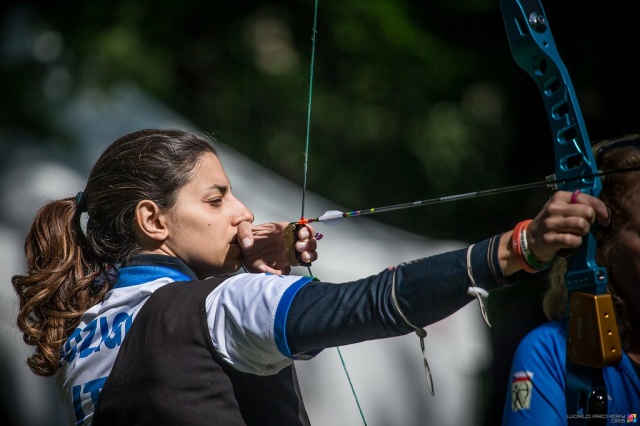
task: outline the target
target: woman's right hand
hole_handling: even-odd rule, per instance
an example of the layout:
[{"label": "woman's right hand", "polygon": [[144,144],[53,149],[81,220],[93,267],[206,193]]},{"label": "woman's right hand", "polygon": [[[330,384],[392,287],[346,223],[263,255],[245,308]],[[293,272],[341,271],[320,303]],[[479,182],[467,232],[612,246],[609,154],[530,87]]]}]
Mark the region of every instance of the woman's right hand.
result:
[{"label": "woman's right hand", "polygon": [[[290,222],[275,222],[256,225],[247,222],[239,224],[237,238],[242,250],[243,264],[248,272],[267,272],[279,275],[290,274],[291,268],[287,256],[283,238],[283,231]],[[309,225],[304,225],[298,231],[297,240],[295,244],[295,250],[300,253],[301,260],[310,263],[318,259],[317,248],[317,241],[314,235],[314,229]]]}]

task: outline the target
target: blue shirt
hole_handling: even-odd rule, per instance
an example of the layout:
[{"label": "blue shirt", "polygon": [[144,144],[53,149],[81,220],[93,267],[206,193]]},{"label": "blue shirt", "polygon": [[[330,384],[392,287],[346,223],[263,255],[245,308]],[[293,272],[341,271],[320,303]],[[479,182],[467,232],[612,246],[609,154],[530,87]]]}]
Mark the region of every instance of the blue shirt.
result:
[{"label": "blue shirt", "polygon": [[[567,425],[566,400],[564,390],[565,386],[566,330],[566,321],[554,321],[543,324],[532,331],[519,343],[511,367],[509,388],[507,393],[503,416],[503,426],[538,426],[542,424],[546,426]],[[632,423],[636,422],[636,414],[640,414],[640,380],[628,355],[624,352],[621,362],[617,365],[604,368],[603,375],[608,393],[608,424]]]}]

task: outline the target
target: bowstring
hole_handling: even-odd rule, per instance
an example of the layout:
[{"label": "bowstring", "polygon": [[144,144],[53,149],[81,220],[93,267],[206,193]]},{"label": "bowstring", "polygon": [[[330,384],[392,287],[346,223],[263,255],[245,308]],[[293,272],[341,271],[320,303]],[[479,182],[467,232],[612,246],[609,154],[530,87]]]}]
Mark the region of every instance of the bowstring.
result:
[{"label": "bowstring", "polygon": [[[311,110],[312,105],[313,85],[315,58],[317,27],[318,0],[314,0],[314,7],[311,54],[310,67],[309,89],[307,111],[306,134],[304,159],[303,185],[302,189],[301,220],[304,220],[307,183],[310,136]],[[339,345],[336,349],[353,395],[362,420],[365,426],[367,425],[362,408],[359,401]],[[313,276],[310,265],[307,267],[309,275]]]},{"label": "bowstring", "polygon": [[311,111],[312,107],[313,82],[316,44],[317,26],[317,20],[318,0],[315,0],[314,7],[311,54],[310,67],[309,89],[307,111],[306,134],[304,158],[303,186],[302,190],[301,219],[304,219],[307,183],[310,136]]}]

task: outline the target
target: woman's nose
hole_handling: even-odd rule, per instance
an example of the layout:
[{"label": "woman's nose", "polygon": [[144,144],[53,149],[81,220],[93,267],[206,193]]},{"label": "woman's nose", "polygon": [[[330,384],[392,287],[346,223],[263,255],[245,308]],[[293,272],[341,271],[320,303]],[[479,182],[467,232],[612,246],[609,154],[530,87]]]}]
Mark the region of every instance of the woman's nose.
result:
[{"label": "woman's nose", "polygon": [[243,203],[238,200],[238,205],[237,207],[238,209],[236,217],[238,218],[236,219],[237,223],[239,223],[243,221],[248,221],[249,223],[253,223],[254,219],[254,215],[253,214]]},{"label": "woman's nose", "polygon": [[245,220],[251,223],[253,223],[253,222],[255,218],[252,212],[249,210],[245,208],[246,213],[243,216],[247,218]]}]

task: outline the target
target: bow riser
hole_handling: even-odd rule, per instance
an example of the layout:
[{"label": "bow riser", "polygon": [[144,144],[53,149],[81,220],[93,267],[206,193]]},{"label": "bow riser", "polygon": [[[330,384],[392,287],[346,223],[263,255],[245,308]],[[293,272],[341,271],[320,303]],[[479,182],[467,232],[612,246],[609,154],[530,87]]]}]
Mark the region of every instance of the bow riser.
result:
[{"label": "bow riser", "polygon": [[[600,179],[591,177],[598,171],[575,92],[570,82],[568,72],[555,46],[553,37],[541,4],[537,1],[525,0],[518,2],[511,0],[502,0],[500,4],[503,11],[504,21],[514,59],[534,80],[541,93],[554,141],[555,159],[556,163],[554,179],[573,179],[555,188],[568,191],[579,190],[594,196],[598,196],[602,187]],[[598,266],[595,260],[596,241],[593,230],[586,238],[580,249],[569,260],[566,284],[569,292],[580,291],[596,294],[606,294],[607,275],[605,269]]]}]

